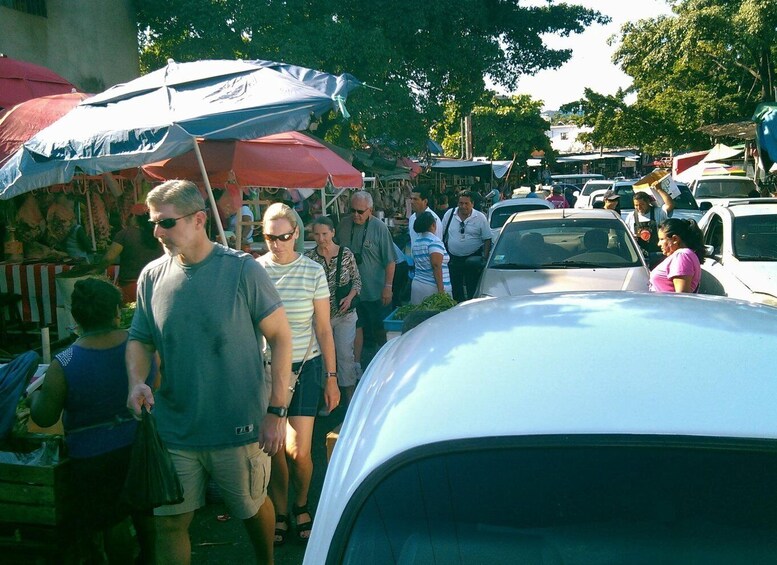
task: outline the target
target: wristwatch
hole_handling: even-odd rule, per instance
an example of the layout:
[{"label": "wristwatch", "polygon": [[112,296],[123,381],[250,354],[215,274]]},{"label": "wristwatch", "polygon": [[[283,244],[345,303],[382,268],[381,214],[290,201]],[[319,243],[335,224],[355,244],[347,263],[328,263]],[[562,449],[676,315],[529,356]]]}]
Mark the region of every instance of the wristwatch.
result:
[{"label": "wristwatch", "polygon": [[286,417],[288,411],[286,407],[280,406],[268,406],[267,411],[268,414],[272,414],[282,418]]}]

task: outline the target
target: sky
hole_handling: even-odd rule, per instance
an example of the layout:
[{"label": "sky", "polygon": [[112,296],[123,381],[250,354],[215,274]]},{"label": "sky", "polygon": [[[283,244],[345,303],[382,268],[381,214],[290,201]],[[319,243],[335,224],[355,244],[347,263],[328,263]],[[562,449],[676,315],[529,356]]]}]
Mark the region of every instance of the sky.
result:
[{"label": "sky", "polygon": [[[607,46],[607,39],[614,34],[618,34],[622,23],[671,14],[671,10],[664,0],[565,0],[570,3],[597,10],[613,19],[611,23],[606,25],[595,24],[581,34],[573,35],[569,37],[547,36],[545,43],[554,48],[571,48],[573,52],[571,59],[559,69],[541,71],[537,75],[522,77],[515,93],[531,95],[535,99],[544,101],[543,111],[557,110],[563,104],[583,98],[584,88],[588,87],[602,94],[614,94],[618,88],[627,88],[631,83],[631,79],[611,62],[616,46]],[[543,4],[544,1],[536,0],[526,4]]]}]

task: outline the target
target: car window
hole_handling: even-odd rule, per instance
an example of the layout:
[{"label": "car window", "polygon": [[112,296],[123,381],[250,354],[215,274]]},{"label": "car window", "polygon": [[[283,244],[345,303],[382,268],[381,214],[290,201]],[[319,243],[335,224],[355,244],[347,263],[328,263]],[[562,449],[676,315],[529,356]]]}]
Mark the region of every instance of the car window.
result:
[{"label": "car window", "polygon": [[724,238],[723,233],[723,226],[722,219],[716,213],[710,219],[705,235],[705,245],[711,245],[714,249],[714,255],[720,255],[722,251],[722,247]]},{"label": "car window", "polygon": [[515,221],[505,225],[490,257],[488,267],[497,269],[540,268],[609,267],[613,268],[637,266],[641,265],[639,252],[628,236],[625,224],[617,219],[567,219]]},{"label": "car window", "polygon": [[734,253],[737,258],[743,261],[777,261],[777,215],[740,216],[734,219],[733,226],[733,237]]},{"label": "car window", "polygon": [[673,198],[673,201],[676,209],[687,210],[698,210],[699,208],[697,203],[690,190],[687,186],[677,184],[680,191],[680,196]]},{"label": "car window", "polygon": [[727,179],[701,179],[695,184],[694,191],[695,198],[732,198],[739,197],[758,196],[755,183],[750,178],[734,178]]},{"label": "car window", "polygon": [[347,508],[344,522],[338,527],[327,562],[354,565],[416,565],[436,563],[608,564],[612,563],[713,564],[772,562],[777,552],[777,450],[774,441],[763,442],[638,436],[582,438],[574,437],[532,446],[530,438],[479,438],[475,441],[433,445],[403,464],[392,460],[372,476],[369,486],[354,496],[363,503]]},{"label": "car window", "polygon": [[611,187],[613,183],[604,181],[591,181],[586,183],[581,192],[581,196],[588,196],[596,190],[603,189],[607,189]]},{"label": "car window", "polygon": [[512,214],[516,212],[521,212],[539,210],[548,209],[548,207],[541,204],[525,204],[527,205],[505,206],[500,206],[491,210],[490,227],[493,229],[501,228]]}]

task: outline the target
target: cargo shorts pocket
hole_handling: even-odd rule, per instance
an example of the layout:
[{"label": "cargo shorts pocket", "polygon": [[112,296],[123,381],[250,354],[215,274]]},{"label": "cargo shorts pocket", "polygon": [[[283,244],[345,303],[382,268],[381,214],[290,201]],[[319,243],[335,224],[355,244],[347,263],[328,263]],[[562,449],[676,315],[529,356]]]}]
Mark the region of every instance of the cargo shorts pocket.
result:
[{"label": "cargo shorts pocket", "polygon": [[260,453],[249,458],[250,477],[249,486],[251,499],[257,499],[265,495],[268,481],[268,466],[267,461],[268,457]]}]

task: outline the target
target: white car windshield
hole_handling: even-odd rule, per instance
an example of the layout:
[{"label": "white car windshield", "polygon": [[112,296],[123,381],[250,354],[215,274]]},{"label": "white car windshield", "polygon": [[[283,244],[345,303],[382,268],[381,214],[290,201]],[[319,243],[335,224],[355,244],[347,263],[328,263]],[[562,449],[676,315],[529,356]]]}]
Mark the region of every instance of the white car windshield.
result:
[{"label": "white car windshield", "polygon": [[728,179],[703,179],[698,181],[694,189],[694,196],[697,198],[733,198],[754,196],[758,196],[756,186],[752,180],[748,178],[732,178]]}]

